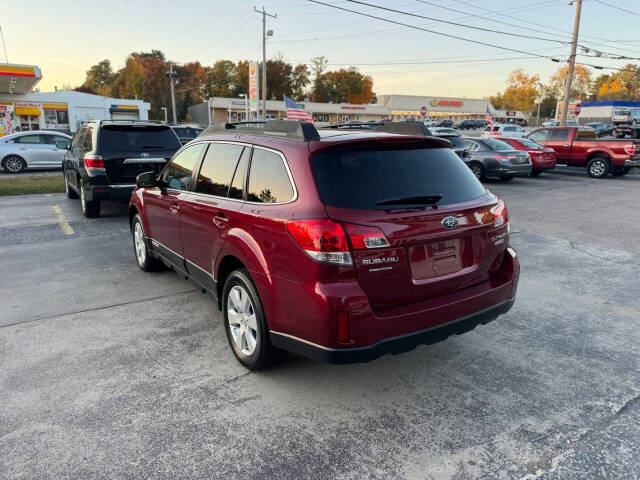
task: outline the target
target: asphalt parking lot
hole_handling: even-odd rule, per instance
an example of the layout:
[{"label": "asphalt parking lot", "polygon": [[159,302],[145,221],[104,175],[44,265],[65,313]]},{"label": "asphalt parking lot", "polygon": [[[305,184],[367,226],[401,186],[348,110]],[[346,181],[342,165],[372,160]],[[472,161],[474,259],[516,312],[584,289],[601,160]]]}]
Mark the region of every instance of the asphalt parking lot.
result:
[{"label": "asphalt parking lot", "polygon": [[638,239],[640,174],[594,181],[582,171],[559,170],[551,174],[487,185],[509,203],[513,244],[520,256],[522,271],[516,305],[507,315],[464,335],[398,356],[387,356],[366,364],[331,366],[292,356],[276,369],[258,373],[248,372],[232,358],[214,302],[171,271],[143,274],[134,262],[124,205],[111,205],[100,219],[84,220],[77,200],[68,200],[61,194],[0,198],[0,303],[0,478],[374,478],[459,479],[482,478],[638,479],[640,457],[640,243]]}]

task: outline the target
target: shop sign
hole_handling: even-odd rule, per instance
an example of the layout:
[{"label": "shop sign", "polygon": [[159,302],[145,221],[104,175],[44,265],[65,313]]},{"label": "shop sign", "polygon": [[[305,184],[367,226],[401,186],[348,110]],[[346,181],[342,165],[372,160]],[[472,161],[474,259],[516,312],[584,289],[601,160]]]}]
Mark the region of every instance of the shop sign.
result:
[{"label": "shop sign", "polygon": [[462,107],[463,105],[463,101],[459,100],[441,100],[435,99],[431,101],[431,105],[434,106],[443,106],[458,107]]},{"label": "shop sign", "polygon": [[365,107],[363,106],[342,105],[341,105],[341,109],[346,110],[365,110]]},{"label": "shop sign", "polygon": [[259,107],[259,87],[258,70],[258,66],[256,62],[250,62],[249,65],[249,104],[251,112],[257,112]]},{"label": "shop sign", "polygon": [[515,118],[516,114],[516,111],[506,111],[506,116],[514,116]]}]

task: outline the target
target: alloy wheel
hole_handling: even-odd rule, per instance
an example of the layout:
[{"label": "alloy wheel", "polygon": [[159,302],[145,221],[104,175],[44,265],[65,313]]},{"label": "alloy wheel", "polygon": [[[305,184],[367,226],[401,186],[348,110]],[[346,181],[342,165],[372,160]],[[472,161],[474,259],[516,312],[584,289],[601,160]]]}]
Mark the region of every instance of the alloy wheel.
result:
[{"label": "alloy wheel", "polygon": [[239,285],[235,285],[229,293],[227,304],[228,323],[233,341],[238,350],[244,355],[249,356],[255,352],[258,341],[257,324],[257,319],[252,301],[248,293],[245,288]]},{"label": "alloy wheel", "polygon": [[134,227],[134,243],[136,258],[140,266],[144,265],[146,258],[146,249],[145,238],[143,230],[141,225],[139,221],[136,221]]},{"label": "alloy wheel", "polygon": [[606,166],[603,161],[598,160],[598,161],[593,162],[590,168],[591,172],[594,177],[600,177],[604,175],[606,171]]},{"label": "alloy wheel", "polygon": [[16,157],[9,157],[5,162],[5,167],[9,172],[13,173],[17,173],[21,171],[23,167],[22,162],[22,160]]},{"label": "alloy wheel", "polygon": [[480,166],[475,164],[471,166],[471,169],[476,178],[481,179],[482,175],[482,171]]}]

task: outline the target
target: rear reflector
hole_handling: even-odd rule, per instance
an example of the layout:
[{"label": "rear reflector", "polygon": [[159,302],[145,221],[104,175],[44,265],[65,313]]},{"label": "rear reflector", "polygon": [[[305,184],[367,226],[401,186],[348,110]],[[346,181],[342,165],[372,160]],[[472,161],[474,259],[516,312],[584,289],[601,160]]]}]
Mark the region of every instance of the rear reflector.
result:
[{"label": "rear reflector", "polygon": [[353,250],[362,250],[380,248],[389,247],[389,243],[384,234],[381,230],[375,227],[357,225],[353,224],[346,224],[346,228]]},{"label": "rear reflector", "polygon": [[349,316],[348,312],[337,312],[337,325],[338,341],[342,343],[348,343],[351,341],[349,323]]},{"label": "rear reflector", "polygon": [[346,235],[341,225],[328,219],[314,219],[312,220],[306,220],[292,221],[287,223],[287,230],[297,244],[313,259],[319,262],[342,265],[351,265],[352,261],[347,242]]},{"label": "rear reflector", "polygon": [[627,154],[631,155],[634,155],[635,153],[636,148],[635,144],[629,144],[624,146],[624,150]]}]

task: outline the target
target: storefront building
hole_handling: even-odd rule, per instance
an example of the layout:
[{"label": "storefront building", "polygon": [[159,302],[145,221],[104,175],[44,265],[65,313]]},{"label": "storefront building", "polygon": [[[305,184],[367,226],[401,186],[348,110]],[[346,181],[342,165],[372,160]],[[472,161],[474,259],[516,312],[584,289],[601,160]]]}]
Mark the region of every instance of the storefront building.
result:
[{"label": "storefront building", "polygon": [[[528,115],[519,111],[496,110],[486,99],[447,98],[423,96],[391,95],[380,95],[377,104],[365,105],[297,102],[305,109],[311,112],[316,125],[321,126],[358,121],[364,122],[390,119],[398,121],[426,119],[437,120],[449,119],[455,122],[465,119],[484,119],[487,109],[493,114],[494,122],[526,124],[528,120]],[[189,107],[189,121],[203,125],[215,122],[237,122],[256,118],[255,113],[247,115],[247,105],[243,98],[231,98],[213,97],[207,102]],[[286,119],[286,109],[283,101],[267,100],[267,118]]]},{"label": "storefront building", "polygon": [[[357,121],[364,122],[382,120],[389,117],[388,108],[375,104],[362,105],[350,104],[340,104],[305,102],[298,102],[303,108],[311,113],[315,124],[319,126]],[[203,125],[215,122],[234,122],[255,119],[255,113],[248,112],[248,106],[243,98],[233,98],[213,97],[207,102],[189,107],[188,111],[189,117],[188,121]],[[267,118],[274,119],[286,119],[286,109],[284,101],[267,100]],[[260,102],[260,111],[262,108],[262,102]]]},{"label": "storefront building", "polygon": [[141,100],[119,99],[73,91],[37,92],[32,90],[42,77],[40,70],[37,66],[15,65],[0,64],[0,137],[19,131],[44,130],[53,130],[73,134],[84,123],[89,120],[122,119],[120,120],[147,120],[150,104]]}]

